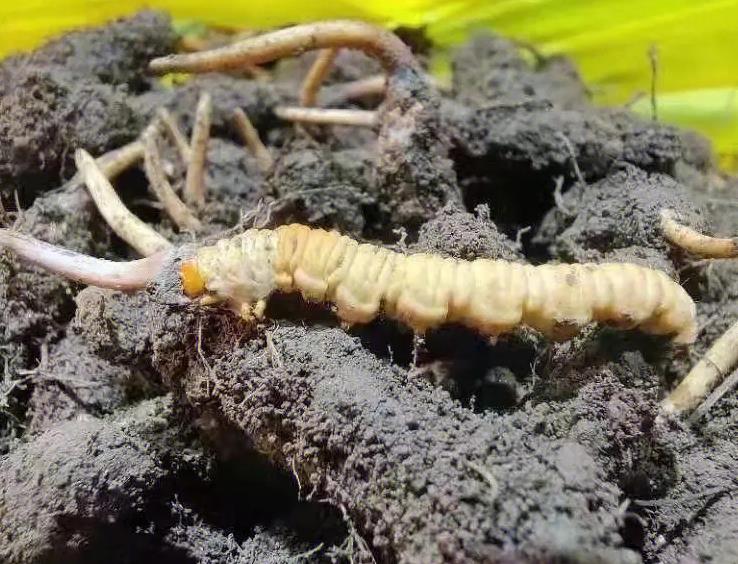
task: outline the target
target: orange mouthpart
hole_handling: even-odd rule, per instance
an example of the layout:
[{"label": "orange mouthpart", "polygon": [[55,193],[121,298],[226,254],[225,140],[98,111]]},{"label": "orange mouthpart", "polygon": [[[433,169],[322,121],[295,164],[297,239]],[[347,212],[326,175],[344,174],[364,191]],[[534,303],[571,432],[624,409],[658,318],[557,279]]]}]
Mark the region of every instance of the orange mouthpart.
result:
[{"label": "orange mouthpart", "polygon": [[202,295],[206,291],[205,281],[198,267],[196,259],[190,259],[183,262],[180,269],[180,273],[181,281],[185,295],[190,298],[195,298]]}]

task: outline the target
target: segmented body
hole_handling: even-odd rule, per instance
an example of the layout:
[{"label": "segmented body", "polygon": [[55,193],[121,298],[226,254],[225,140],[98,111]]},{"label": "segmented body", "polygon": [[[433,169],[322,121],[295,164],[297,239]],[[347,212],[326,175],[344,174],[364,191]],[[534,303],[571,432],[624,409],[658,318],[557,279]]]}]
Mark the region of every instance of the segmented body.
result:
[{"label": "segmented body", "polygon": [[[688,343],[694,340],[696,331],[694,302],[681,287],[660,271],[630,264],[563,264],[532,266],[497,260],[464,261],[430,254],[403,254],[370,244],[361,244],[337,233],[298,225],[288,225],[272,230],[250,230],[212,246],[200,248],[187,269],[183,268],[183,283],[189,295],[205,293],[213,300],[226,300],[248,318],[252,313],[261,314],[266,300],[273,291],[300,292],[306,299],[334,304],[339,318],[347,323],[366,323],[381,313],[401,321],[420,333],[444,323],[457,322],[491,337],[506,333],[521,325],[529,326],[556,340],[572,338],[584,325],[594,321],[622,328],[638,328],[648,333],[673,336],[675,342]],[[200,284],[192,284],[194,272]]]}]

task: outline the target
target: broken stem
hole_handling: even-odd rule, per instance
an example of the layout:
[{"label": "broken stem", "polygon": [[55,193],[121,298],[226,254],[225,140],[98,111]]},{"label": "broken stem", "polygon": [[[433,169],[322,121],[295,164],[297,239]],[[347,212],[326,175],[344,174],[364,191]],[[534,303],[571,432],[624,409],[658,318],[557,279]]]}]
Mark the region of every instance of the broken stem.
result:
[{"label": "broken stem", "polygon": [[346,20],[338,20],[294,26],[247,39],[234,44],[209,51],[185,54],[175,54],[155,59],[148,65],[151,71],[158,74],[170,72],[209,72],[233,69],[247,65],[264,63],[310,50],[339,47],[359,49],[378,59],[388,71],[393,72],[400,68],[411,68],[419,71],[419,67],[409,48],[395,35],[380,27],[362,22]]},{"label": "broken stem", "polygon": [[320,51],[304,80],[301,87],[299,99],[300,106],[310,107],[316,105],[317,94],[329,71],[338,52],[338,48],[327,48]]},{"label": "broken stem", "polygon": [[165,130],[177,148],[182,160],[185,165],[188,165],[191,155],[191,150],[187,140],[174,117],[166,108],[160,107],[157,111],[157,117],[164,127]]},{"label": "broken stem", "polygon": [[162,166],[161,157],[156,142],[157,132],[156,125],[152,124],[144,131],[142,138],[144,145],[144,169],[152,190],[167,214],[174,222],[180,230],[198,231],[201,227],[201,223],[177,195],[167,179]]},{"label": "broken stem", "polygon": [[731,370],[738,362],[738,322],[735,322],[712,346],[705,355],[662,403],[662,409],[667,413],[679,413],[695,409],[708,394]]},{"label": "broken stem", "polygon": [[325,125],[340,125],[372,128],[378,125],[378,113],[375,111],[348,109],[311,108],[282,106],[274,109],[275,115],[282,119],[295,122]]},{"label": "broken stem", "polygon": [[197,105],[190,146],[190,157],[184,190],[184,200],[189,204],[200,206],[205,204],[205,180],[204,175],[207,150],[210,132],[211,112],[212,105],[210,95],[206,92],[201,95]]},{"label": "broken stem", "polygon": [[240,108],[236,108],[233,113],[233,121],[237,130],[246,146],[256,159],[260,169],[263,173],[267,173],[271,171],[274,163],[273,158],[269,150],[261,140],[258,132],[244,111]]},{"label": "broken stem", "polygon": [[23,234],[6,229],[0,229],[0,247],[8,248],[23,260],[70,280],[99,287],[127,291],[142,289],[160,272],[166,256],[166,252],[159,252],[146,258],[127,262],[116,262],[92,257],[55,246]]},{"label": "broken stem", "polygon": [[108,179],[92,157],[84,150],[78,149],[75,154],[76,165],[86,186],[100,213],[116,234],[129,244],[144,256],[149,256],[171,247],[170,243],[163,237],[133,214],[120,199]]},{"label": "broken stem", "polygon": [[701,234],[691,228],[681,224],[675,220],[673,211],[665,209],[661,211],[661,228],[665,238],[674,245],[690,253],[707,258],[731,258],[738,257],[738,238],[717,238]]}]

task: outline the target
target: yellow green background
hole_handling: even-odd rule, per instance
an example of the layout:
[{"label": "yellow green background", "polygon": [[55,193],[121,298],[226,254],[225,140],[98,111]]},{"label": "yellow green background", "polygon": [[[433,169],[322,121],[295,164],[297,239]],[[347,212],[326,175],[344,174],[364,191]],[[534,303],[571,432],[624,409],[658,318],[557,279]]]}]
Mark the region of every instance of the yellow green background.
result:
[{"label": "yellow green background", "polygon": [[637,99],[632,109],[650,116],[649,96],[637,96],[650,92],[651,74],[649,51],[654,45],[658,53],[657,99],[659,119],[697,129],[710,137],[723,166],[738,171],[738,0],[624,0],[485,0],[338,0],[314,2],[309,0],[118,0],[4,0],[0,2],[0,56],[35,47],[46,38],[72,28],[97,23],[147,7],[168,10],[175,18],[233,27],[263,27],[325,18],[346,17],[365,19],[388,25],[423,26],[436,43],[445,47],[455,45],[476,29],[487,28],[534,45],[544,54],[567,54],[574,58],[600,104],[621,104]]}]

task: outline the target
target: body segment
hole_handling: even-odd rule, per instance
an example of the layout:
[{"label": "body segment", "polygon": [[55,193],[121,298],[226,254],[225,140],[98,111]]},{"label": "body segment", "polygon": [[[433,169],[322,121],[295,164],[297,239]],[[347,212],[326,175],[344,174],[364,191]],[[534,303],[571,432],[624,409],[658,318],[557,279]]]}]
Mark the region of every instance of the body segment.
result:
[{"label": "body segment", "polygon": [[[273,291],[299,292],[308,300],[333,303],[339,318],[347,323],[367,323],[381,313],[404,323],[419,333],[448,322],[460,323],[490,337],[506,333],[521,325],[532,327],[553,340],[569,339],[590,322],[599,322],[625,329],[638,328],[649,333],[672,336],[679,343],[693,342],[696,332],[694,303],[683,288],[659,271],[630,264],[564,264],[532,266],[498,260],[466,261],[426,254],[403,255],[378,246],[360,243],[337,233],[294,224],[271,230],[251,230],[213,246],[201,248],[187,269],[196,268],[204,289],[213,299],[226,301],[248,317],[254,307],[262,311],[264,302]],[[185,289],[193,274],[183,271]]]}]

